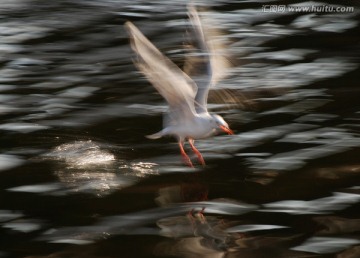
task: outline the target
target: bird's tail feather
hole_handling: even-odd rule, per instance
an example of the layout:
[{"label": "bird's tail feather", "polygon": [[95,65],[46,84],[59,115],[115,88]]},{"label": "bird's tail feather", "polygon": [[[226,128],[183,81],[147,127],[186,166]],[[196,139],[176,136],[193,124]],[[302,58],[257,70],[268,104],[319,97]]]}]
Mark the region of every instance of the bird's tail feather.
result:
[{"label": "bird's tail feather", "polygon": [[162,137],[163,135],[163,131],[158,131],[160,132],[154,133],[156,134],[146,135],[147,138],[152,139],[158,139]]}]

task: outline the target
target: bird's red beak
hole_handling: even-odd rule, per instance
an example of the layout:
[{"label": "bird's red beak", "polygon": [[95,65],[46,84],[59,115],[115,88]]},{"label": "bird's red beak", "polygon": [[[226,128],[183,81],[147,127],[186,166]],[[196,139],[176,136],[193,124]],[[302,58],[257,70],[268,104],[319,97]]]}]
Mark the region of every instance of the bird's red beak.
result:
[{"label": "bird's red beak", "polygon": [[220,129],[230,135],[234,135],[234,132],[229,128],[222,125],[218,126],[220,127]]}]

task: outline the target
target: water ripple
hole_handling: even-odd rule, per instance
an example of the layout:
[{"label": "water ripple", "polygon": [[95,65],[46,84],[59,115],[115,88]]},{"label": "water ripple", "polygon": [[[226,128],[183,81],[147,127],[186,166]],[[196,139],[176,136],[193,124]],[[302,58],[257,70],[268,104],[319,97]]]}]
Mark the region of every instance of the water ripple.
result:
[{"label": "water ripple", "polygon": [[25,161],[21,158],[19,156],[7,154],[0,154],[0,171],[5,170],[6,170],[22,165]]},{"label": "water ripple", "polygon": [[350,246],[359,244],[360,242],[359,240],[355,239],[348,238],[330,237],[313,237],[305,241],[302,245],[292,248],[292,250],[308,252],[323,254],[329,253],[333,253],[338,252],[347,248]]},{"label": "water ripple", "polygon": [[260,211],[267,212],[283,212],[293,214],[325,214],[330,213],[333,211],[342,210],[351,205],[360,201],[360,194],[355,194],[343,193],[337,192],[332,196],[318,199],[309,201],[286,200],[272,203],[264,204],[264,208]]}]

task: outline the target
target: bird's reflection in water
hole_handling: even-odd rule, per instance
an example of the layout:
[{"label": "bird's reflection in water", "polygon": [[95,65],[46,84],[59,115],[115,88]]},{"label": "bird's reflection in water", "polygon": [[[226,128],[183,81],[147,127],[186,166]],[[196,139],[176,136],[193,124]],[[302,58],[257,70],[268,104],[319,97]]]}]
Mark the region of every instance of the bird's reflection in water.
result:
[{"label": "bird's reflection in water", "polygon": [[[242,213],[254,208],[245,204],[241,209],[241,204],[224,199],[220,200],[208,201],[208,190],[207,186],[195,180],[193,182],[164,187],[159,189],[156,201],[160,206],[167,207],[175,207],[179,205],[187,207],[187,214],[162,218],[157,220],[156,224],[160,229],[159,234],[168,238],[167,240],[161,242],[155,247],[154,251],[156,255],[167,256],[177,256],[181,254],[182,257],[223,257],[227,250],[229,242],[233,238],[232,235],[240,236],[242,234],[234,233],[229,233],[225,230],[230,226],[222,218],[210,214],[220,211],[225,214],[238,213]],[[233,203],[234,207],[231,207]]]},{"label": "bird's reflection in water", "polygon": [[[359,244],[358,240],[352,238],[314,237],[304,242],[306,234],[294,231],[284,226],[272,225],[247,225],[245,221],[231,222],[211,216],[207,218],[206,223],[202,222],[196,221],[196,227],[190,227],[187,221],[182,217],[174,217],[172,220],[168,219],[159,221],[158,224],[161,228],[162,235],[169,238],[158,244],[154,250],[155,254],[163,256],[200,257],[249,257],[253,258],[264,257],[319,257],[309,253],[325,254],[334,251],[340,251],[352,245]],[[356,223],[356,220],[342,220],[339,224],[343,224],[340,229],[344,229],[348,232],[355,232],[348,228]],[[351,253],[359,253],[354,247]],[[324,219],[319,219],[323,222],[327,220],[326,216]],[[341,257],[356,257],[354,256],[338,256]],[[239,226],[235,224],[244,224]]]},{"label": "bird's reflection in water", "polygon": [[[216,216],[207,216],[205,222],[201,220],[197,220],[192,225],[183,217],[175,217],[171,219],[161,220],[158,222],[162,235],[169,238],[163,241],[157,245],[154,251],[157,255],[168,256],[195,257],[255,257],[289,257],[295,253],[294,251],[289,251],[287,247],[291,247],[294,243],[301,242],[302,234],[292,234],[283,230],[281,231],[283,227],[269,224],[267,228],[262,227],[261,233],[253,233],[257,230],[243,233],[242,230],[233,230],[235,223],[222,219],[220,219]],[[275,256],[266,256],[270,252]],[[237,223],[247,223],[244,221]]]}]

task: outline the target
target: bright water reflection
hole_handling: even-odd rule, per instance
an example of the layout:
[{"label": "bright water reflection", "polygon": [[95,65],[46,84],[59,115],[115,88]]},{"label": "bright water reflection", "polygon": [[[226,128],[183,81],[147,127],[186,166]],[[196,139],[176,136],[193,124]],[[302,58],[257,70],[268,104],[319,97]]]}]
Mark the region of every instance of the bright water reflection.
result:
[{"label": "bright water reflection", "polygon": [[56,162],[56,167],[54,173],[62,184],[51,184],[28,186],[22,186],[9,189],[13,191],[32,192],[47,192],[50,194],[56,195],[77,192],[82,192],[93,193],[99,196],[113,192],[122,188],[136,183],[139,179],[159,174],[156,163],[140,161],[127,161],[125,157],[117,156],[111,152],[122,154],[122,148],[90,140],[85,141],[76,141],[63,144],[56,147],[51,151],[43,155],[39,160],[50,160]]}]

